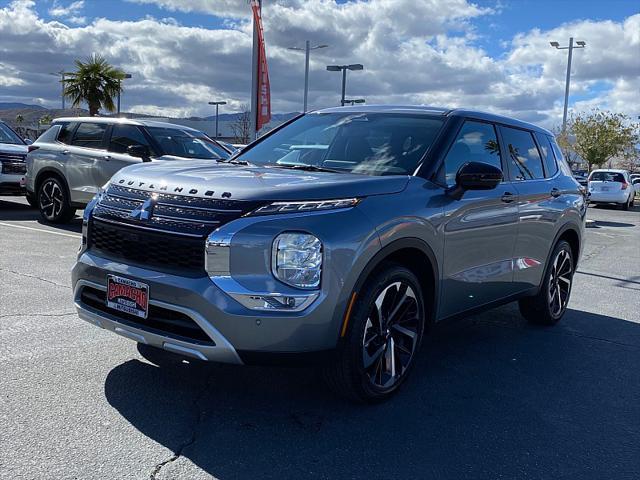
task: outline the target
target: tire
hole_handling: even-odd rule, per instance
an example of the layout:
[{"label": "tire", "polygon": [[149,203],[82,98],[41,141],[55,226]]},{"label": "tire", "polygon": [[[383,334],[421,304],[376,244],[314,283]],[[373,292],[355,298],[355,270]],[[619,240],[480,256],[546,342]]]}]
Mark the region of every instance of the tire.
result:
[{"label": "tire", "polygon": [[37,197],[37,206],[44,220],[51,223],[67,223],[75,216],[76,209],[71,206],[68,192],[63,182],[58,177],[52,176],[44,179],[39,185]]},{"label": "tire", "polygon": [[373,273],[360,290],[352,309],[346,332],[335,357],[323,370],[323,376],[328,386],[339,395],[358,403],[371,403],[383,401],[395,394],[406,379],[412,368],[421,343],[426,321],[425,305],[420,282],[412,272],[403,266],[389,263]]},{"label": "tire", "polygon": [[25,195],[27,202],[32,208],[38,208],[37,200],[36,199],[36,195],[27,192]]},{"label": "tire", "polygon": [[544,278],[541,288],[537,295],[519,300],[519,309],[524,318],[533,324],[550,326],[556,324],[564,315],[570,296],[574,272],[574,261],[571,248],[567,241],[561,240],[555,246],[545,269]]}]

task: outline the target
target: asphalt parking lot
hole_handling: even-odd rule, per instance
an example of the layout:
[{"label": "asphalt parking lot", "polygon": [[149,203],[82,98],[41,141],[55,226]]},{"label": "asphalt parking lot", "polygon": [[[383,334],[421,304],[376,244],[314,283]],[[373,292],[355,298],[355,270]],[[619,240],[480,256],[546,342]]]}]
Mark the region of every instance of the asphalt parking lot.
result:
[{"label": "asphalt parking lot", "polygon": [[80,239],[80,219],[64,229],[41,224],[37,213],[21,199],[0,196],[0,479],[107,479],[364,478],[477,479],[640,478],[640,206],[627,212],[606,207],[590,208],[588,218],[596,220],[596,227],[587,229],[587,243],[575,281],[569,311],[558,327],[545,328],[526,325],[513,304],[450,324],[438,326],[421,351],[413,377],[390,403],[369,407],[353,406],[329,394],[311,369],[177,365],[160,368],[141,356],[133,343],[78,320],[71,302],[70,273]]}]

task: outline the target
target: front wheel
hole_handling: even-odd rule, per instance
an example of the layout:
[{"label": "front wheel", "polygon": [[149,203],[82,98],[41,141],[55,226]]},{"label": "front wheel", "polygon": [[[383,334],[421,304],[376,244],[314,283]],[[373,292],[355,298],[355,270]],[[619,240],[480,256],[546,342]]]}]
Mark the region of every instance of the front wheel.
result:
[{"label": "front wheel", "polygon": [[381,269],[365,282],[353,307],[343,342],[338,351],[336,359],[324,369],[324,376],[328,385],[337,393],[357,402],[373,402],[385,400],[395,393],[407,377],[413,365],[425,327],[425,311],[424,300],[420,282],[411,271],[401,265],[389,264]]},{"label": "front wheel", "polygon": [[555,246],[546,269],[543,285],[536,296],[524,298],[519,301],[519,308],[521,313],[530,323],[542,325],[553,325],[558,322],[565,313],[570,296],[574,271],[574,261],[571,248],[567,241],[561,240]]},{"label": "front wheel", "polygon": [[52,176],[45,179],[41,184],[38,190],[38,198],[37,196],[38,207],[44,220],[53,223],[65,223],[71,220],[75,214],[75,210],[70,204],[70,200],[68,196],[66,187],[60,179]]}]

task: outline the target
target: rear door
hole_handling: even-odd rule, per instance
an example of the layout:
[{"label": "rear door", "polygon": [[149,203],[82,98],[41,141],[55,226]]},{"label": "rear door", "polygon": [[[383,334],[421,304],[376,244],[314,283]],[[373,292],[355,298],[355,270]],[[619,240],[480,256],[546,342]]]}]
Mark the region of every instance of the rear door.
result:
[{"label": "rear door", "polygon": [[444,318],[491,302],[508,296],[514,293],[512,261],[517,232],[518,195],[505,170],[494,124],[467,119],[460,130],[445,159],[445,170],[446,182],[449,187],[454,185],[456,172],[464,163],[472,161],[488,163],[503,169],[505,180],[493,190],[479,191],[468,191],[458,200],[446,195],[444,210],[444,242],[443,281],[439,317]]},{"label": "rear door", "polygon": [[623,185],[627,183],[624,174],[619,172],[603,171],[594,171],[589,178],[589,191],[593,193],[607,195],[621,192]]},{"label": "rear door", "polygon": [[103,184],[97,184],[95,172],[100,165],[103,158],[106,154],[105,145],[106,134],[108,125],[104,123],[92,122],[81,122],[75,130],[66,154],[68,158],[65,167],[65,174],[70,191],[71,199],[73,203],[87,204]]},{"label": "rear door", "polygon": [[500,130],[505,157],[509,163],[510,177],[519,192],[518,207],[518,234],[513,258],[514,282],[517,290],[524,290],[538,286],[544,271],[545,262],[558,227],[557,223],[567,207],[562,185],[558,180],[560,173],[547,137],[527,130],[501,125]]}]

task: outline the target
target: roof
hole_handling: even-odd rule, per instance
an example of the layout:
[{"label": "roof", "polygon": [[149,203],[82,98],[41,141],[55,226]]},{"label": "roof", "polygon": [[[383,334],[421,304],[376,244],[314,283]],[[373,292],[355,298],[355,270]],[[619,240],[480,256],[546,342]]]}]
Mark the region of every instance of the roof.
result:
[{"label": "roof", "polygon": [[198,130],[182,125],[174,124],[166,122],[161,122],[153,120],[148,120],[143,118],[135,119],[112,117],[62,117],[60,118],[56,118],[51,122],[90,122],[94,123],[117,124],[144,126],[150,127],[171,128],[195,132],[199,132]]},{"label": "roof", "polygon": [[459,108],[453,109],[440,107],[413,105],[353,105],[355,106],[334,107],[315,111],[314,113],[369,113],[373,112],[382,113],[408,113],[430,115],[458,116],[494,122],[533,130],[546,135],[555,136],[552,132],[539,126],[510,117],[490,113],[476,110]]}]

